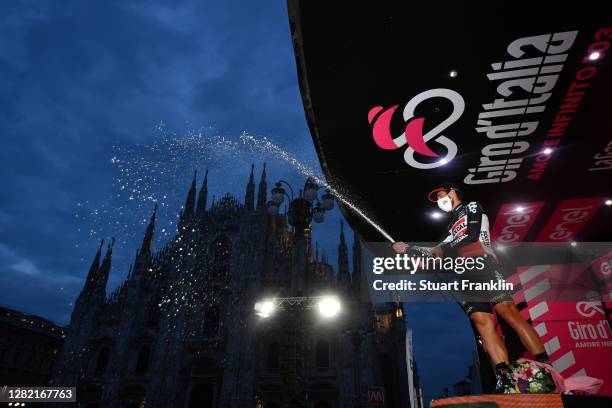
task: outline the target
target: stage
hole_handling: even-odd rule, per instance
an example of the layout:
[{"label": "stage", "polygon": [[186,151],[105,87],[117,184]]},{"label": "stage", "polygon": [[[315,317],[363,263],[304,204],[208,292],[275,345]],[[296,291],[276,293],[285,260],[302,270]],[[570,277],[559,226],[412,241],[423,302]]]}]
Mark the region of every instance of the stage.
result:
[{"label": "stage", "polygon": [[431,408],[507,408],[576,408],[580,407],[599,408],[608,408],[612,406],[612,397],[589,396],[575,395],[547,394],[517,394],[515,395],[488,395],[466,396],[447,398],[436,400],[430,404]]}]

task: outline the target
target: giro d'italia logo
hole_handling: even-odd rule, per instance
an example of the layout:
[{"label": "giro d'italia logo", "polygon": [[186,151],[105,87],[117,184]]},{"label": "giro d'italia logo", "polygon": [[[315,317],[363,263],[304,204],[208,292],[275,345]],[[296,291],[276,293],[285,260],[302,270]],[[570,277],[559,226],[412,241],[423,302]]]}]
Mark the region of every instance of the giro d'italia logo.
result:
[{"label": "giro d'italia logo", "polygon": [[[417,169],[430,169],[439,167],[447,163],[455,157],[458,151],[457,146],[453,141],[441,133],[459,119],[465,108],[465,103],[461,95],[450,89],[439,88],[425,91],[417,95],[407,102],[403,110],[403,118],[406,123],[403,133],[398,136],[392,136],[390,126],[391,120],[399,105],[386,109],[381,106],[377,106],[371,109],[368,114],[368,120],[372,127],[374,141],[381,149],[392,150],[398,149],[407,144],[408,146],[404,154],[404,158],[407,164]],[[453,111],[447,118],[424,134],[422,129],[427,118],[421,117],[415,117],[414,111],[418,105],[430,98],[445,98],[453,104]],[[446,154],[442,156],[431,149],[428,143],[436,143],[441,145],[446,149]]]}]

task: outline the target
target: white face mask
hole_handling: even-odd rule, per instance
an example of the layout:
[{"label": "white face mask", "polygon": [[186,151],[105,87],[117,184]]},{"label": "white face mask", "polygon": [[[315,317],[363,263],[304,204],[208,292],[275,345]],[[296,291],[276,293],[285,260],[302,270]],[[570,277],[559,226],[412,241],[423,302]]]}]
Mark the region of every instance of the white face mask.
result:
[{"label": "white face mask", "polygon": [[450,197],[448,195],[437,200],[437,204],[440,209],[446,212],[448,212],[452,211],[452,201]]}]

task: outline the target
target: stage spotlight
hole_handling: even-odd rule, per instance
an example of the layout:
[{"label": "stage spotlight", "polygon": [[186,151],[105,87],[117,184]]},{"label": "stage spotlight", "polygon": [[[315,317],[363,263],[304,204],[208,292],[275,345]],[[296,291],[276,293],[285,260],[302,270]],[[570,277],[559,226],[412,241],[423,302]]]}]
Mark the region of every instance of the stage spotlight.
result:
[{"label": "stage spotlight", "polygon": [[273,300],[269,299],[266,299],[259,302],[256,302],[254,308],[256,315],[265,318],[269,317],[275,310],[275,305]]},{"label": "stage spotlight", "polygon": [[594,52],[590,54],[588,58],[592,61],[598,60],[600,57],[601,56],[599,52]]},{"label": "stage spotlight", "polygon": [[335,297],[328,296],[330,297],[325,297],[321,298],[318,302],[318,309],[321,316],[325,318],[332,318],[338,315],[340,311],[341,307],[340,301]]},{"label": "stage spotlight", "polygon": [[612,199],[608,199],[603,203],[607,206],[612,206]]},{"label": "stage spotlight", "polygon": [[552,153],[552,149],[550,148],[545,148],[543,152],[544,154],[548,154],[547,155]]},{"label": "stage spotlight", "polygon": [[430,217],[433,219],[441,219],[443,215],[439,212],[438,212],[435,211],[430,213]]},{"label": "stage spotlight", "polygon": [[521,206],[517,206],[515,210],[518,212],[522,212],[524,211],[524,207]]},{"label": "stage spotlight", "polygon": [[577,242],[575,241],[573,241],[569,244],[573,247],[576,247],[577,246]]},{"label": "stage spotlight", "polygon": [[458,76],[458,72],[456,70],[452,70],[449,72],[449,76],[452,78],[454,78]]},{"label": "stage spotlight", "polygon": [[448,162],[448,160],[446,159],[441,159],[438,163],[442,164],[443,165],[447,164]]}]

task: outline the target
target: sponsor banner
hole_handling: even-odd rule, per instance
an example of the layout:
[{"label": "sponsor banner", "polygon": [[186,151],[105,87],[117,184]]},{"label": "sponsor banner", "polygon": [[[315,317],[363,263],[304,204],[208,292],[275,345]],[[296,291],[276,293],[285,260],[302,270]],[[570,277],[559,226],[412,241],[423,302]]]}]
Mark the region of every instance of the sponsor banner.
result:
[{"label": "sponsor banner", "polygon": [[592,171],[612,171],[612,139],[610,139],[608,143],[603,148],[601,152],[596,153],[593,157],[593,161],[592,166],[587,170]]},{"label": "sponsor banner", "polygon": [[[521,311],[524,318],[532,320],[532,325],[540,337],[550,357],[554,367],[565,377],[570,377],[576,375],[584,375],[604,379],[604,385],[598,395],[612,395],[612,373],[606,365],[600,361],[612,361],[612,332],[604,313],[604,307],[600,301],[563,302],[552,302],[544,300],[529,302],[527,308]],[[525,355],[530,358],[533,356]]]},{"label": "sponsor banner", "polygon": [[[506,280],[522,286],[514,296],[515,303],[526,302],[528,306],[520,312],[525,319],[531,320],[534,328],[540,337],[556,369],[565,377],[576,375],[586,375],[604,380],[604,385],[600,390],[599,395],[612,395],[612,372],[600,361],[612,361],[612,332],[606,319],[605,309],[593,280],[593,273],[590,266],[605,261],[606,257],[600,257],[590,265],[586,263],[579,263],[563,265],[538,265],[518,268],[516,273]],[[555,287],[560,284],[572,286],[576,295],[580,294],[584,300],[576,302],[560,302],[552,300],[555,296]]]},{"label": "sponsor banner", "polygon": [[612,252],[597,259],[591,263],[593,273],[595,278],[597,279],[600,286],[600,295],[605,304],[607,309],[612,310]]},{"label": "sponsor banner", "polygon": [[610,282],[601,289],[601,293],[603,300],[604,298],[605,304],[607,309],[612,311],[612,282]]},{"label": "sponsor banner", "polygon": [[536,241],[541,242],[564,242],[572,240],[582,229],[596,212],[601,208],[604,198],[581,198],[575,199],[563,200],[558,206],[546,225],[541,231]]},{"label": "sponsor banner", "polygon": [[530,302],[527,308],[521,311],[521,313],[525,319],[531,319],[534,326],[542,322],[568,320],[597,320],[605,318],[604,310],[604,306],[601,301],[592,299],[578,302],[557,302],[542,300],[538,302]]},{"label": "sponsor banner", "polygon": [[605,382],[597,395],[612,395],[612,374],[608,363],[612,360],[612,332],[607,320],[600,315],[599,319],[582,320],[578,319],[566,320],[551,320],[539,322],[534,325],[543,341],[554,367],[565,377],[583,375],[601,379]]},{"label": "sponsor banner", "polygon": [[506,244],[522,242],[533,224],[545,203],[544,201],[539,201],[535,202],[522,202],[505,204],[501,206],[494,224],[491,230],[491,235],[493,242],[500,244]]},{"label": "sponsor banner", "polygon": [[592,269],[594,274],[597,279],[603,282],[612,279],[612,252],[608,254],[601,257],[597,259],[592,262]]},{"label": "sponsor banner", "polygon": [[[601,361],[612,361],[612,335],[605,313],[605,306],[595,285],[593,273],[605,271],[608,259],[608,255],[596,259],[591,264],[551,265],[543,265],[520,268],[511,280],[519,281],[523,286],[520,292],[516,294],[515,301],[527,301],[527,307],[520,312],[527,319],[531,319],[534,327],[542,339],[555,367],[563,376],[586,375],[603,379],[605,385],[599,390],[599,395],[612,395],[612,372],[606,367],[602,367]],[[570,242],[583,228],[601,206],[603,198],[584,198],[578,199],[563,200],[538,235],[537,242]],[[569,285],[582,294],[583,300],[576,302],[555,302],[552,288],[559,284]]]},{"label": "sponsor banner", "polygon": [[[516,273],[505,280],[522,289],[513,294],[515,303],[526,302],[528,306],[521,311],[524,317],[535,322],[542,320],[578,319],[599,318],[603,317],[603,307],[599,299],[599,294],[592,278],[589,264],[578,263],[562,265],[539,265],[518,268]],[[566,299],[582,299],[577,302],[567,302]]]}]

